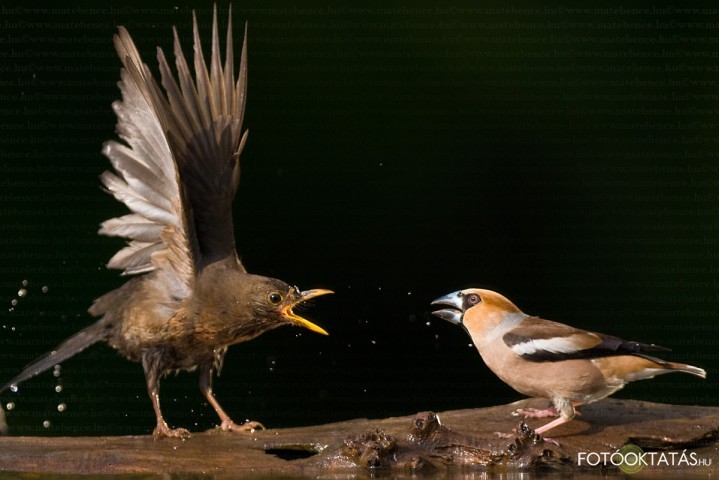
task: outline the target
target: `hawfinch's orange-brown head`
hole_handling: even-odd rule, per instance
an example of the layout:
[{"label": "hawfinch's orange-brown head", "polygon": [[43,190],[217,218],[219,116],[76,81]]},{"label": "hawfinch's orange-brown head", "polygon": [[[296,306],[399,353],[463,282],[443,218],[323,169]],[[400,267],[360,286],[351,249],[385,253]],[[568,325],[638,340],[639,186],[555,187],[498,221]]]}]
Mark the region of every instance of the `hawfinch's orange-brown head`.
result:
[{"label": "hawfinch's orange-brown head", "polygon": [[436,316],[451,323],[463,326],[476,342],[478,338],[482,338],[490,330],[506,319],[507,315],[514,316],[525,316],[520,309],[505,297],[498,293],[488,290],[472,288],[454,292],[434,300],[431,304],[447,307],[432,313]]}]

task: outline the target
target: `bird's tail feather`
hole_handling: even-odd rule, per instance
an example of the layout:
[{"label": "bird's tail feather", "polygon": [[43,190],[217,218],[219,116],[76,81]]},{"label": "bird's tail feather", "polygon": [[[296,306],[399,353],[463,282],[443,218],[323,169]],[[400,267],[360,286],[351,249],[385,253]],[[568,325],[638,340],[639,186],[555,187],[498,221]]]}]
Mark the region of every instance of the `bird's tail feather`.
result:
[{"label": "bird's tail feather", "polygon": [[652,356],[640,354],[635,355],[649,360],[661,366],[664,371],[663,373],[668,373],[674,371],[682,372],[694,375],[699,377],[705,379],[707,375],[705,370],[701,368],[686,364],[668,361],[663,360]]},{"label": "bird's tail feather", "polygon": [[0,388],[0,393],[30,378],[43,372],[82,351],[91,345],[105,338],[107,333],[106,325],[103,321],[99,321],[82,330],[66,340],[55,349],[40,357],[25,367],[21,373]]},{"label": "bird's tail feather", "polygon": [[667,368],[672,370],[679,371],[694,375],[699,377],[705,379],[707,375],[704,369],[686,364],[679,363],[673,362],[665,362]]}]

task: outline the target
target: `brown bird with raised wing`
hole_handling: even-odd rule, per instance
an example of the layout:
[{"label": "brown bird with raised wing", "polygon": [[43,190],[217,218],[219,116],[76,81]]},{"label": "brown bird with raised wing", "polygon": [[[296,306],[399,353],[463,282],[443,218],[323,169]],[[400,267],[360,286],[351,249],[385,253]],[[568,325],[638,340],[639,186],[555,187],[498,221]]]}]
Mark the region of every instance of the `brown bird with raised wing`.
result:
[{"label": "brown bird with raised wing", "polygon": [[485,363],[500,379],[519,392],[529,396],[551,399],[555,407],[545,410],[519,410],[526,417],[560,416],[534,431],[540,434],[571,420],[575,414],[575,407],[602,399],[616,392],[632,381],[651,378],[657,375],[673,372],[682,372],[705,378],[707,374],[703,369],[684,364],[665,361],[646,353],[667,352],[668,348],[624,340],[611,336],[578,329],[570,326],[525,314],[504,296],[492,291],[473,288],[451,293],[436,300],[431,304],[449,307],[432,313],[440,318],[461,326],[468,332]]},{"label": "brown bird with raised wing", "polygon": [[282,325],[297,325],[325,335],[321,328],[294,313],[293,308],[303,301],[332,292],[321,289],[301,291],[277,279],[248,274],[236,254],[232,216],[232,204],[240,178],[240,155],[248,135],[241,130],[246,98],[247,60],[245,37],[236,81],[233,63],[233,42],[231,19],[228,23],[224,67],[221,63],[216,8],[213,17],[211,55],[208,71],[202,51],[196,19],[193,12],[194,48],[194,80],[182,50],[177,33],[173,28],[176,80],[161,49],[157,48],[162,90],[157,84],[125,28],[121,27],[113,42],[123,65],[119,86],[123,99],[112,104],[118,118],[117,131],[123,142],[108,141],[103,150],[115,169],[102,174],[101,179],[108,191],[127,206],[132,213],[103,222],[99,234],[128,238],[129,244],[109,260],[108,267],[122,270],[124,275],[142,274],[96,300],[88,312],[101,318],[25,368],[0,390],[11,388],[103,340],[130,360],[142,363],[157,421],[155,437],[188,437],[188,430],[168,428],[160,409],[159,380],[172,371],[200,369],[200,389],[220,417],[222,430],[247,430],[262,426],[256,422],[235,424],[216,401],[211,388],[213,371],[219,371],[228,346],[243,342]]}]

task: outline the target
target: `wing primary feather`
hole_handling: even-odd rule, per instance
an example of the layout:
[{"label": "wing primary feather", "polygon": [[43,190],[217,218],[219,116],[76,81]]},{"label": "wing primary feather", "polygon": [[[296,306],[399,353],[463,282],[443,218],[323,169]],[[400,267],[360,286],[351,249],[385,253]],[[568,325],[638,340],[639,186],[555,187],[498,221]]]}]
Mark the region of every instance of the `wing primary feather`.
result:
[{"label": "wing primary feather", "polygon": [[102,223],[99,233],[103,235],[130,238],[145,242],[159,242],[163,226],[151,221],[140,215],[136,214],[129,214],[123,216],[110,219]]},{"label": "wing primary feather", "polygon": [[238,114],[240,126],[243,124],[245,108],[247,81],[247,33],[248,27],[246,22],[245,26],[239,71],[238,77],[235,89],[235,93],[233,101],[233,114]]},{"label": "wing primary feather", "polygon": [[192,80],[188,65],[182,49],[177,31],[173,26],[173,34],[174,38],[173,45],[173,51],[175,58],[176,67],[180,84],[184,106],[184,110],[187,114],[192,122],[192,130],[196,132],[201,130],[202,126],[202,121],[195,106],[198,102],[196,89]]},{"label": "wing primary feather", "polygon": [[233,102],[232,102],[234,90],[234,66],[233,61],[234,54],[233,50],[232,17],[232,5],[229,6],[225,56],[225,64],[223,73],[224,77],[224,81],[222,83],[223,115],[231,115],[235,112],[232,109]]},{"label": "wing primary feather", "polygon": [[225,114],[221,103],[223,103],[222,86],[223,77],[221,64],[218,29],[217,14],[217,7],[215,3],[213,10],[212,36],[211,43],[210,78],[210,92],[209,96],[212,118],[216,118]]},{"label": "wing primary feather", "polygon": [[209,86],[209,77],[202,50],[201,42],[199,34],[199,29],[195,12],[193,10],[193,34],[194,42],[193,46],[194,54],[195,80],[198,94],[197,97],[198,100],[197,105],[202,121],[202,127],[207,128],[211,123],[211,108],[209,104],[210,89]]},{"label": "wing primary feather", "polygon": [[183,141],[188,142],[192,137],[192,132],[191,121],[186,110],[183,106],[182,94],[179,87],[172,74],[163,51],[160,47],[157,51],[157,56],[160,68],[161,78],[161,82],[167,93],[171,109]]}]

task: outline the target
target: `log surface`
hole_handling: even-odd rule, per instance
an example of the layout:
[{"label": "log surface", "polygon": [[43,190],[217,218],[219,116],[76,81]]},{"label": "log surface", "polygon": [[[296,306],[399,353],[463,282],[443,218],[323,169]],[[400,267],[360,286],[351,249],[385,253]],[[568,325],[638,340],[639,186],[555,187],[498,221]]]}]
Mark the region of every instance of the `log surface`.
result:
[{"label": "log surface", "polygon": [[[246,474],[269,473],[291,475],[358,474],[385,469],[400,473],[428,472],[458,467],[476,471],[523,469],[578,469],[579,452],[613,452],[628,443],[633,443],[648,451],[674,453],[674,464],[647,466],[640,474],[661,473],[665,475],[683,474],[698,478],[709,477],[719,471],[719,407],[676,406],[629,400],[608,399],[582,408],[576,419],[551,431],[551,436],[559,445],[537,439],[531,429],[519,430],[521,420],[510,413],[517,408],[546,408],[547,401],[529,399],[507,405],[478,409],[450,411],[437,414],[426,412],[411,416],[382,419],[361,419],[309,427],[261,430],[250,433],[226,433],[215,430],[193,434],[189,440],[167,439],[155,440],[150,436],[76,437],[0,437],[0,471],[77,474],[206,474],[237,477]],[[703,465],[677,464],[681,453],[692,453]],[[493,432],[517,432],[514,439],[500,438]],[[526,422],[535,429],[548,419],[531,419]],[[610,465],[592,468],[620,472]]]}]

